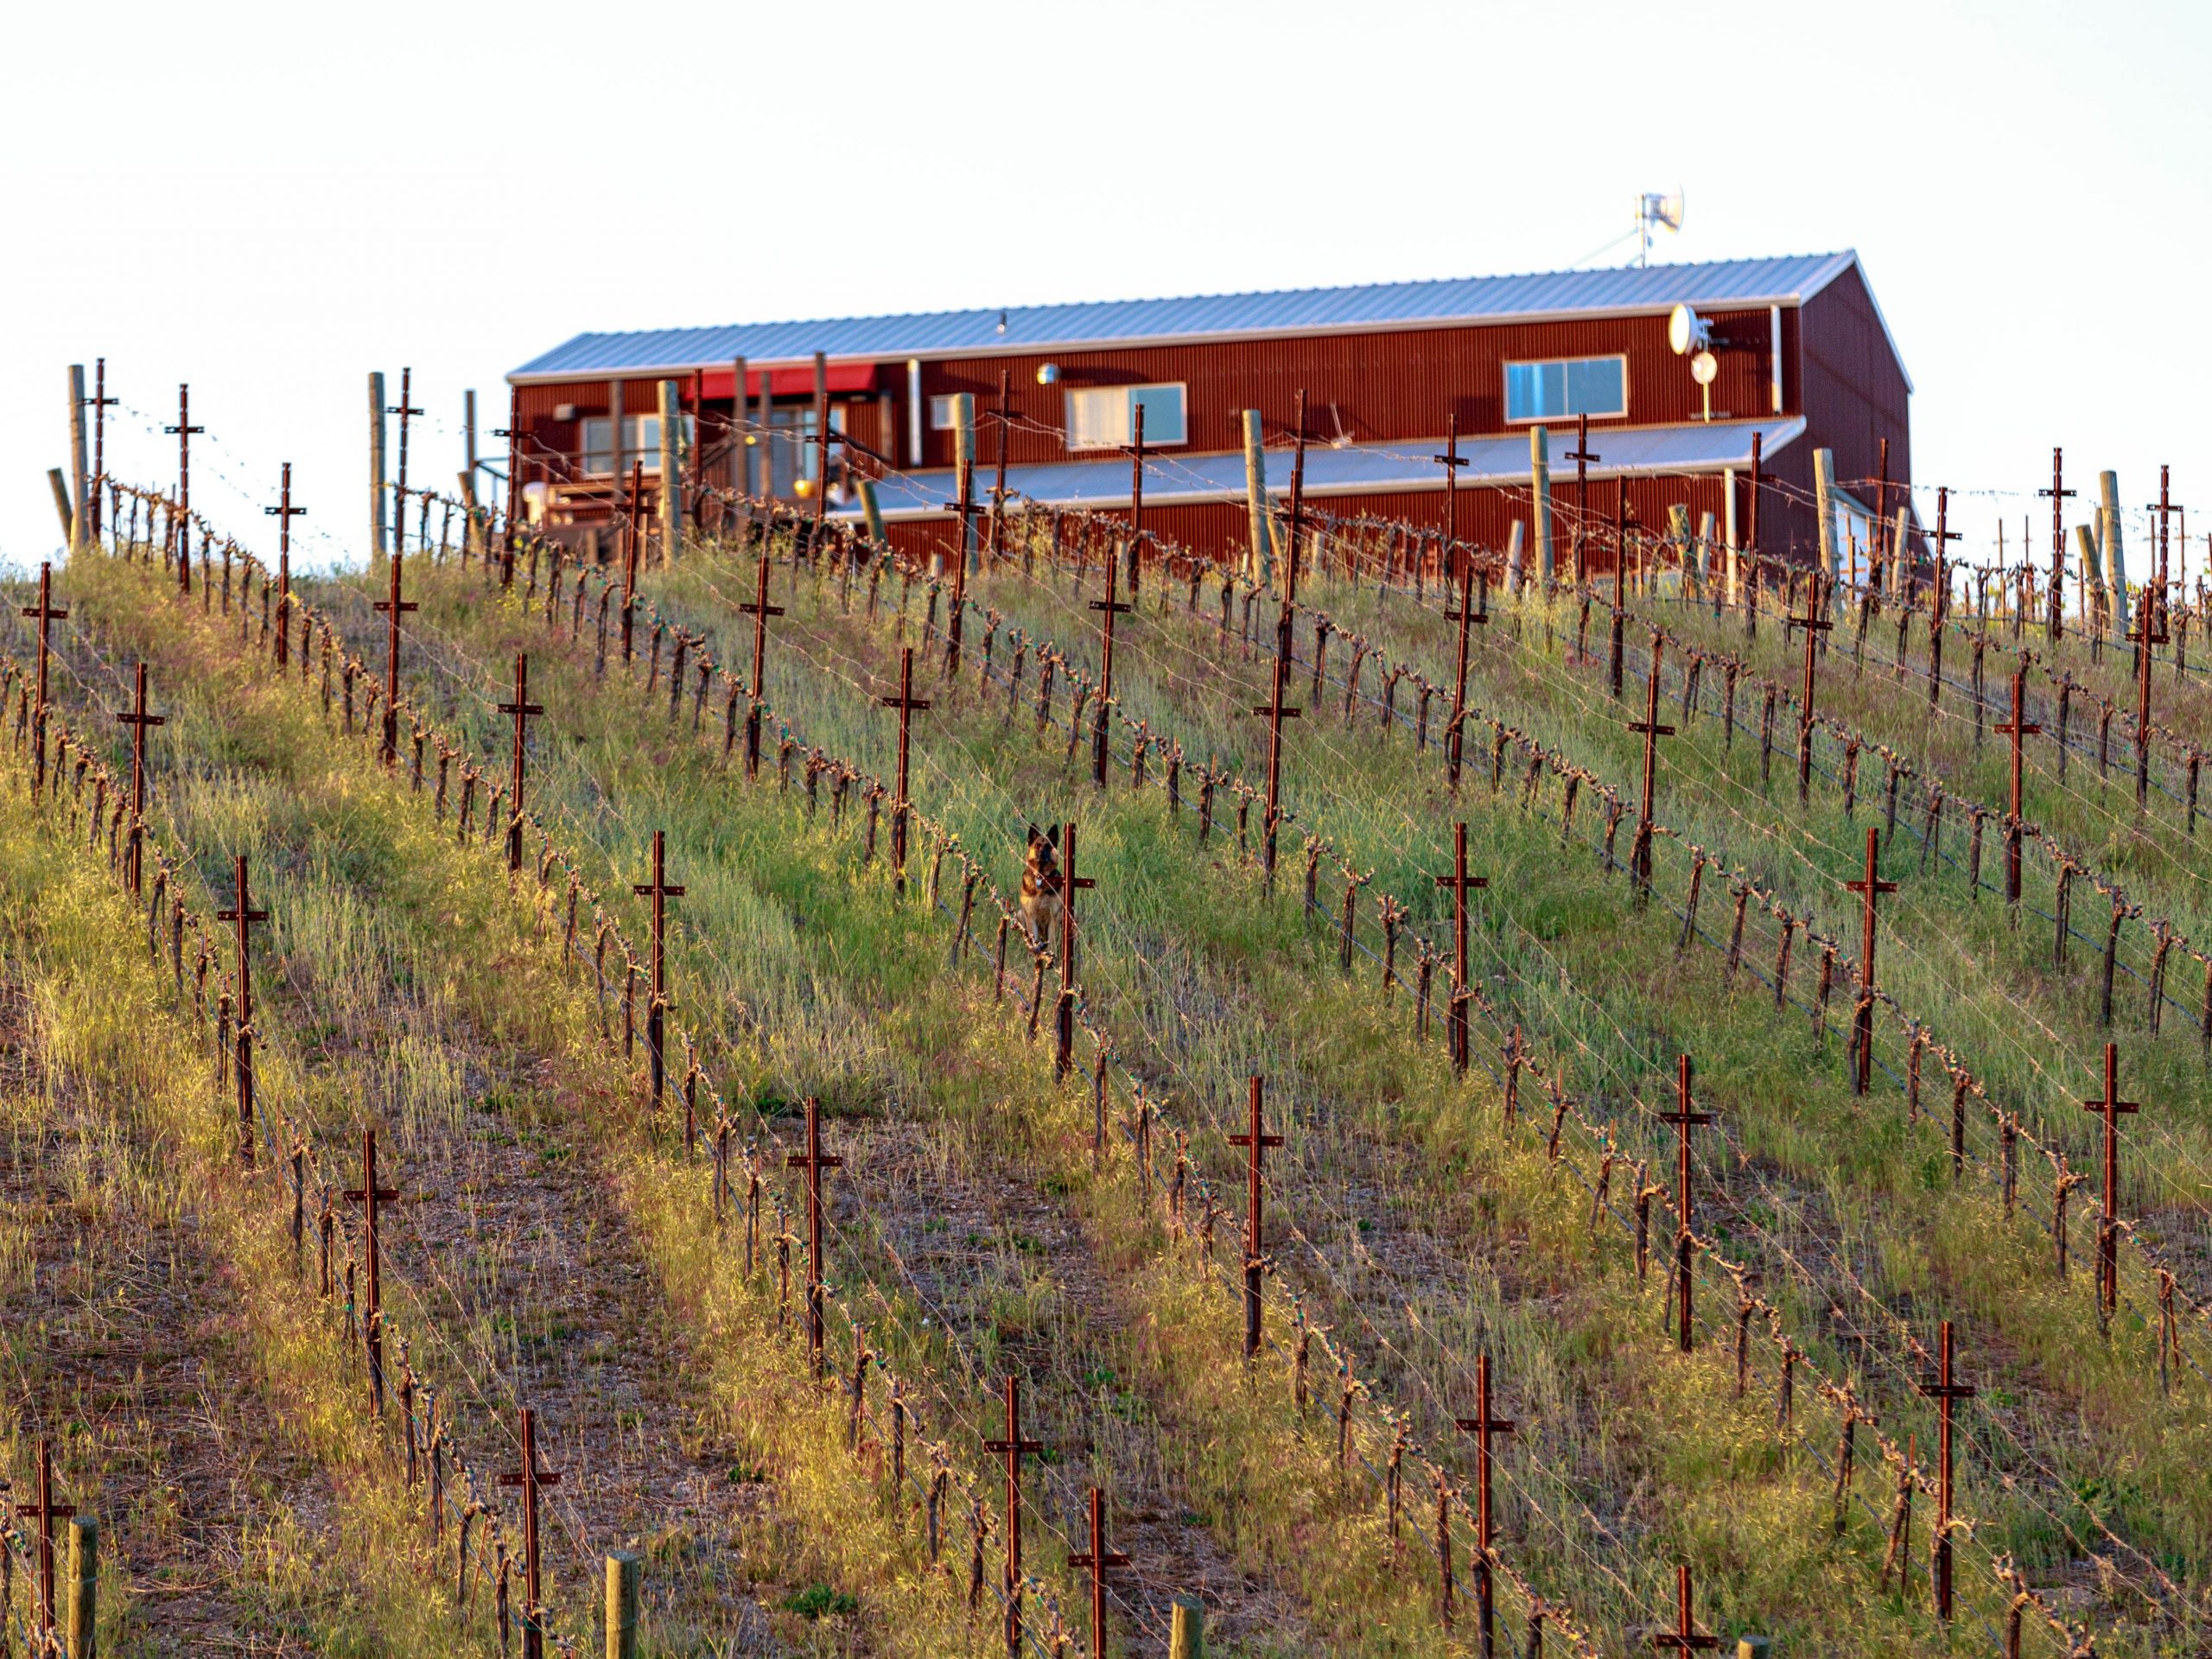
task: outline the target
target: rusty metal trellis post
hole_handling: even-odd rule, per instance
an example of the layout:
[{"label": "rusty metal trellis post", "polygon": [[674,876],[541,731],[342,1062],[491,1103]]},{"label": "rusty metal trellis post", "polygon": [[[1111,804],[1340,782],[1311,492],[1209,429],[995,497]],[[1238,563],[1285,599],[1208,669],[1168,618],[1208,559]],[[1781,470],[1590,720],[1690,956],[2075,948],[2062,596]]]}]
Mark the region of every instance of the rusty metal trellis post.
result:
[{"label": "rusty metal trellis post", "polygon": [[[402,599],[404,553],[397,539],[389,560],[388,598],[374,602],[372,609],[387,615],[387,657],[383,727],[382,760],[387,771],[396,766],[397,759],[397,695],[402,615],[419,609],[417,603]],[[396,528],[404,532],[404,512]]]},{"label": "rusty metal trellis post", "polygon": [[984,412],[984,418],[995,421],[995,469],[988,550],[995,564],[1005,556],[1004,521],[1007,491],[1006,481],[1011,423],[1014,417],[1010,409],[1010,371],[1001,368],[997,409]]},{"label": "rusty metal trellis post", "polygon": [[957,514],[960,530],[947,624],[944,667],[948,681],[957,679],[963,632],[964,592],[972,520],[978,510],[973,498],[973,457],[963,456],[958,475],[958,493],[957,501],[943,504]]},{"label": "rusty metal trellis post", "polygon": [[1284,1145],[1282,1135],[1263,1133],[1262,1122],[1264,1082],[1260,1074],[1249,1077],[1248,1132],[1227,1137],[1229,1145],[1247,1148],[1248,1206],[1244,1272],[1244,1353],[1248,1363],[1257,1355],[1262,1336],[1262,1278],[1263,1262],[1262,1158],[1266,1149]]},{"label": "rusty metal trellis post", "polygon": [[[1282,699],[1282,688],[1291,653],[1296,602],[1297,578],[1303,530],[1305,455],[1306,437],[1306,391],[1302,386],[1296,394],[1293,466],[1289,501],[1288,531],[1285,548],[1285,580],[1278,620],[1277,655],[1285,672],[1277,677],[1275,699],[1279,705]],[[1272,836],[1269,837],[1269,867],[1272,870]]]},{"label": "rusty metal trellis post", "polygon": [[543,1611],[540,1605],[541,1584],[538,1518],[538,1495],[541,1488],[560,1483],[561,1473],[542,1468],[537,1455],[535,1414],[531,1408],[522,1408],[520,1428],[522,1467],[518,1472],[503,1472],[499,1478],[501,1485],[521,1487],[523,1496],[525,1604],[522,1618],[523,1659],[543,1659]]},{"label": "rusty metal trellis post", "polygon": [[145,740],[148,728],[165,724],[165,717],[147,711],[147,664],[142,660],[136,665],[134,708],[114,716],[118,721],[132,727],[132,794],[127,870],[128,888],[134,897],[141,893],[145,795]]},{"label": "rusty metal trellis post", "polygon": [[1460,777],[1471,626],[1487,625],[1486,591],[1481,608],[1475,604],[1476,563],[1471,554],[1462,555],[1458,545],[1458,469],[1472,462],[1458,453],[1456,410],[1447,413],[1447,452],[1431,459],[1446,468],[1446,498],[1445,558],[1456,561],[1460,593],[1457,609],[1446,609],[1446,619],[1457,624],[1457,646],[1452,713],[1446,743],[1448,787],[1456,791]]},{"label": "rusty metal trellis post", "polygon": [[1650,671],[1648,677],[1646,713],[1644,720],[1629,722],[1627,729],[1643,737],[1643,756],[1638,823],[1631,857],[1631,878],[1639,893],[1647,893],[1650,888],[1654,830],[1654,797],[1658,739],[1675,734],[1675,727],[1658,721],[1662,641],[1655,632],[1650,648]]},{"label": "rusty metal trellis post", "polygon": [[642,461],[633,461],[627,502],[625,508],[621,620],[623,659],[626,669],[633,658],[635,593],[639,561],[639,532],[637,520],[642,490]]},{"label": "rusty metal trellis post", "polygon": [[2054,446],[2052,455],[2052,485],[2049,489],[2038,490],[2037,496],[2052,499],[2052,552],[2047,607],[2047,632],[2054,641],[2063,634],[2063,583],[2064,569],[2063,500],[2076,493],[2063,486],[2063,448]]},{"label": "rusty metal trellis post", "polygon": [[1953,1323],[1948,1319],[1942,1321],[1937,1375],[1920,1380],[1919,1393],[1939,1402],[1939,1459],[1937,1506],[1933,1543],[1933,1574],[1938,1617],[1948,1622],[1953,1616],[1953,1566],[1950,1532],[1954,1486],[1954,1405],[1957,1400],[1974,1397],[1978,1390],[1974,1386],[1956,1383],[1953,1381]]},{"label": "rusty metal trellis post", "polygon": [[1472,1418],[1454,1418],[1457,1428],[1477,1435],[1478,1459],[1475,1569],[1480,1650],[1484,1659],[1491,1659],[1494,1650],[1494,1599],[1491,1563],[1494,1539],[1491,1434],[1514,1433],[1515,1421],[1495,1416],[1492,1412],[1489,1356],[1485,1351],[1476,1357],[1477,1414]]},{"label": "rusty metal trellis post", "polygon": [[530,716],[543,715],[544,706],[529,701],[527,687],[528,674],[526,652],[516,653],[514,701],[496,705],[498,712],[512,716],[513,728],[510,794],[512,817],[506,838],[510,871],[516,872],[522,868],[523,851],[522,820],[525,776],[525,722]]},{"label": "rusty metal trellis post", "polygon": [[[1132,612],[1134,606],[1118,600],[1119,561],[1109,556],[1104,560],[1106,587],[1104,600],[1090,601],[1090,609],[1102,613],[1101,683],[1096,712],[1092,750],[1093,783],[1102,790],[1107,784],[1109,738],[1110,707],[1113,697],[1114,654],[1116,615]],[[1135,410],[1137,467],[1141,469],[1142,448],[1142,405]]]},{"label": "rusty metal trellis post", "polygon": [[1697,1631],[1693,1612],[1693,1583],[1689,1566],[1678,1563],[1676,1623],[1675,1630],[1656,1632],[1649,1640],[1652,1647],[1687,1653],[1719,1648],[1719,1638]]},{"label": "rusty metal trellis post", "polygon": [[1447,1025],[1451,1058],[1455,1072],[1464,1075],[1471,1061],[1468,1000],[1471,991],[1467,895],[1471,888],[1486,888],[1490,882],[1486,876],[1470,876],[1467,868],[1467,830],[1465,820],[1455,823],[1453,871],[1434,877],[1437,885],[1453,890],[1455,950],[1454,988]]},{"label": "rusty metal trellis post", "polygon": [[1812,743],[1815,716],[1816,666],[1819,634],[1834,627],[1833,622],[1825,616],[1822,598],[1823,574],[1818,569],[1811,572],[1805,613],[1788,618],[1789,623],[1805,631],[1802,670],[1798,773],[1800,801],[1802,804],[1809,799]]},{"label": "rusty metal trellis post", "polygon": [[2108,1319],[2116,1311],[2118,1289],[2118,1189],[2119,1116],[2139,1111],[2139,1103],[2120,1099],[2117,1089],[2117,1045],[2109,1041],[2105,1047],[2102,1096],[2099,1098],[2083,1101],[2083,1108],[2103,1120],[2102,1155],[2103,1188],[2098,1238],[2099,1262],[2099,1294],[2102,1312]]},{"label": "rusty metal trellis post", "polygon": [[410,404],[411,367],[403,366],[401,402],[398,405],[388,407],[385,412],[399,416],[398,455],[395,496],[395,513],[393,550],[395,556],[404,545],[405,511],[409,492],[407,484],[409,454],[410,416],[427,412]]},{"label": "rusty metal trellis post", "polygon": [[1131,410],[1133,442],[1129,452],[1132,461],[1130,539],[1127,555],[1129,566],[1130,588],[1133,601],[1139,593],[1143,534],[1144,434],[1145,406],[1141,399],[1133,399]]},{"label": "rusty metal trellis post", "polygon": [[[1074,1047],[1075,1006],[1077,996],[1077,892],[1096,887],[1096,879],[1079,875],[1077,861],[1077,826],[1072,820],[1061,826],[1062,876],[1061,985],[1056,1018],[1056,1073],[1064,1079],[1071,1068]],[[1095,1121],[1093,1156],[1103,1156],[1104,1143],[1103,1110]]]},{"label": "rusty metal trellis post", "polygon": [[249,894],[247,855],[238,854],[235,863],[235,901],[232,907],[217,912],[217,919],[235,924],[238,1028],[235,1064],[238,1103],[241,1161],[251,1166],[255,1160],[254,1077],[252,1061],[253,1009],[250,953],[250,932],[252,924],[269,919],[270,912],[251,908]]},{"label": "rusty metal trellis post", "polygon": [[823,1212],[821,1176],[823,1170],[842,1167],[842,1159],[823,1154],[821,1148],[818,1098],[810,1096],[804,1100],[806,1152],[787,1155],[786,1166],[805,1169],[809,1261],[806,1290],[809,1342],[811,1362],[817,1379],[823,1376],[825,1340],[823,1257]]},{"label": "rusty metal trellis post", "polygon": [[1678,1348],[1683,1353],[1693,1352],[1694,1274],[1692,1270],[1694,1245],[1691,1129],[1714,1122],[1715,1114],[1692,1109],[1693,1067],[1690,1057],[1686,1052],[1678,1057],[1677,1108],[1672,1112],[1654,1114],[1657,1121],[1675,1125],[1677,1131],[1677,1192],[1678,1230],[1676,1245]]},{"label": "rusty metal trellis post", "polygon": [[2024,720],[2025,667],[2015,669],[2011,683],[2011,721],[1995,726],[1995,731],[2010,738],[2009,809],[2006,829],[2005,896],[2007,903],[2017,904],[2021,897],[2022,880],[2023,800],[2023,738],[2041,732],[2040,724]]},{"label": "rusty metal trellis post", "polygon": [[56,1624],[55,1611],[56,1600],[54,1522],[72,1514],[74,1507],[68,1499],[57,1497],[53,1490],[51,1442],[41,1436],[37,1444],[37,1477],[35,1499],[30,1504],[16,1504],[15,1515],[31,1523],[35,1534],[39,1578],[38,1590],[41,1628],[50,1642]]},{"label": "rusty metal trellis post", "polygon": [[276,609],[275,664],[281,671],[289,663],[289,613],[290,594],[289,555],[291,517],[302,516],[308,511],[303,506],[294,506],[291,500],[291,462],[282,463],[279,505],[264,508],[264,515],[279,517],[280,541]]},{"label": "rusty metal trellis post", "polygon": [[755,619],[751,675],[748,690],[749,706],[746,730],[746,768],[748,778],[757,775],[760,762],[764,700],[765,651],[768,618],[785,614],[784,607],[771,606],[767,601],[770,572],[770,560],[765,537],[758,564],[756,595],[753,602],[734,607]]},{"label": "rusty metal trellis post", "polygon": [[1103,1492],[1095,1486],[1088,1490],[1089,1548],[1086,1551],[1069,1555],[1069,1565],[1090,1568],[1090,1659],[1105,1659],[1105,1621],[1106,1574],[1111,1567],[1129,1566],[1130,1559],[1126,1554],[1107,1548]]},{"label": "rusty metal trellis post", "polygon": [[190,517],[189,497],[189,437],[206,429],[190,423],[188,410],[188,384],[181,384],[179,397],[180,414],[178,424],[163,427],[164,433],[178,435],[180,442],[180,484],[176,522],[184,538],[179,548],[178,573],[180,596],[189,596],[191,588],[188,533]]},{"label": "rusty metal trellis post", "polygon": [[1586,582],[1586,556],[1585,551],[1585,524],[1586,514],[1587,468],[1590,462],[1600,461],[1603,457],[1588,450],[1588,417],[1586,414],[1577,415],[1577,447],[1563,457],[1576,462],[1575,518],[1572,540],[1572,567],[1574,586],[1580,590]]},{"label": "rusty metal trellis post", "polygon": [[119,405],[121,399],[106,396],[105,390],[105,358],[96,359],[94,394],[87,402],[94,410],[93,444],[93,486],[91,505],[93,540],[98,541],[103,531],[102,504],[103,493],[100,485],[105,480],[105,412],[106,408]]},{"label": "rusty metal trellis post", "polygon": [[1861,1004],[1854,1014],[1856,1052],[1853,1077],[1854,1091],[1864,1096],[1871,1085],[1871,1052],[1873,1035],[1877,904],[1879,895],[1897,891],[1897,884],[1878,879],[1879,826],[1870,823],[1866,828],[1864,878],[1846,883],[1847,890],[1863,894],[1860,971]]},{"label": "rusty metal trellis post", "polygon": [[647,1033],[653,1120],[658,1124],[665,1084],[664,1013],[666,986],[664,958],[666,899],[684,895],[685,887],[665,881],[665,831],[657,830],[653,834],[651,881],[633,885],[633,893],[651,900],[651,1004],[648,1011]]},{"label": "rusty metal trellis post", "polygon": [[2137,645],[2136,778],[2136,796],[2139,810],[2147,807],[2151,730],[2150,709],[2153,646],[2170,643],[2171,634],[2164,622],[2162,585],[2156,601],[2138,605],[2135,627],[2125,636]]},{"label": "rusty metal trellis post", "polygon": [[67,607],[56,607],[52,603],[50,562],[41,562],[37,604],[22,607],[22,615],[38,620],[38,637],[35,663],[35,713],[42,728],[48,698],[49,632],[52,620],[67,620],[70,613]]},{"label": "rusty metal trellis post", "polygon": [[397,1188],[379,1187],[377,1181],[377,1136],[372,1126],[363,1130],[362,1186],[344,1192],[345,1199],[363,1205],[365,1288],[363,1332],[372,1414],[381,1416],[384,1402],[384,1375],[380,1287],[381,1237],[379,1218],[383,1205],[399,1201],[402,1195]]},{"label": "rusty metal trellis post", "polygon": [[[1251,713],[1269,717],[1270,725],[1262,843],[1262,868],[1270,881],[1276,866],[1283,720],[1300,716],[1301,709],[1286,705],[1289,663],[1287,652],[1278,655],[1274,670],[1271,702],[1254,708]],[[1287,636],[1290,607],[1286,604],[1284,623]]]},{"label": "rusty metal trellis post", "polygon": [[1018,1377],[1009,1375],[1003,1379],[1006,1432],[1003,1439],[984,1441],[985,1451],[1004,1454],[1006,1476],[1005,1558],[1006,1636],[1008,1654],[1018,1654],[1021,1645],[1021,1510],[1020,1460],[1025,1454],[1045,1451],[1042,1442],[1024,1439],[1020,1427],[1020,1386]]},{"label": "rusty metal trellis post", "polygon": [[898,709],[899,721],[895,788],[892,809],[891,839],[895,890],[903,896],[906,887],[907,823],[911,805],[909,798],[909,773],[911,715],[931,709],[931,701],[912,696],[913,652],[911,646],[901,650],[900,690],[896,696],[879,698],[882,705]]}]

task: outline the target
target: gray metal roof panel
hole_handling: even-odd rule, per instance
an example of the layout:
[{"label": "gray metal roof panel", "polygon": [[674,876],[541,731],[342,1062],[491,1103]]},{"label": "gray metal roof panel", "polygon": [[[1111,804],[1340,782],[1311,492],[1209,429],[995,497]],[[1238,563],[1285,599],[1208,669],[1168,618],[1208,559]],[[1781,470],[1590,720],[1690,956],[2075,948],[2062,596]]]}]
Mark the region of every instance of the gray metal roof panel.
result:
[{"label": "gray metal roof panel", "polygon": [[639,374],[720,365],[741,354],[753,364],[804,362],[817,350],[844,359],[1074,348],[1183,339],[1503,321],[1512,318],[1667,310],[1675,304],[1802,303],[1858,262],[1853,251],[1710,263],[1367,284],[1328,288],[1020,307],[578,335],[512,372],[511,382],[620,372]]}]

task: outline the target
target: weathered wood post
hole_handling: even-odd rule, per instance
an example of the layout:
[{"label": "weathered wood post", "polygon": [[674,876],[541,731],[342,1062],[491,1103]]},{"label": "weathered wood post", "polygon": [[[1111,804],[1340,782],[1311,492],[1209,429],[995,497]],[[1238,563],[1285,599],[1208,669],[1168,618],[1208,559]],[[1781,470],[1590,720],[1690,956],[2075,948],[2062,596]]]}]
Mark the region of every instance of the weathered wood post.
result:
[{"label": "weathered wood post", "polygon": [[1205,1659],[1204,1604],[1192,1598],[1177,1597],[1172,1604],[1169,1659]]},{"label": "weathered wood post", "polygon": [[75,518],[70,504],[69,486],[61,467],[48,468],[48,474],[65,547],[73,547],[75,543]]},{"label": "weathered wood post", "polygon": [[886,540],[885,530],[875,480],[864,476],[858,480],[857,486],[869,538],[874,543],[881,545]]},{"label": "weathered wood post", "polygon": [[1554,549],[1548,454],[1548,435],[1546,428],[1539,424],[1530,429],[1532,510],[1532,534],[1535,544],[1538,576],[1547,591],[1555,580],[1555,557]]},{"label": "weathered wood post", "polygon": [[386,550],[386,480],[385,472],[386,410],[384,373],[380,372],[371,372],[368,376],[369,421],[369,467],[371,498],[371,555],[380,556]]},{"label": "weathered wood post", "polygon": [[64,1624],[67,1659],[97,1659],[96,1612],[98,1572],[98,1521],[93,1516],[78,1515],[70,1520]]},{"label": "weathered wood post", "polygon": [[659,486],[658,500],[662,563],[673,563],[679,550],[683,509],[681,387],[674,378],[658,382],[659,442]]},{"label": "weathered wood post", "polygon": [[2125,556],[2119,506],[2116,471],[2107,470],[2100,473],[2100,494],[2102,505],[2103,542],[2103,583],[2112,597],[2108,628],[2113,639],[2126,633],[2129,624]]},{"label": "weathered wood post", "polygon": [[1258,409],[1245,409],[1242,416],[1249,530],[1249,540],[1246,576],[1265,588],[1273,582],[1273,562],[1267,505],[1262,420]]},{"label": "weathered wood post", "polygon": [[87,537],[89,487],[87,448],[85,414],[86,404],[83,365],[70,365],[67,372],[71,479],[68,547],[73,552],[86,544]]},{"label": "weathered wood post", "polygon": [[[953,395],[954,464],[957,477],[964,479],[971,477],[975,448],[975,415],[973,394],[963,392]],[[971,517],[964,512],[960,519],[958,552],[963,569],[972,568],[976,543]]]},{"label": "weathered wood post", "polygon": [[642,1556],[636,1552],[620,1551],[608,1554],[605,1559],[605,1659],[635,1659],[641,1579]]},{"label": "weathered wood post", "polygon": [[1516,594],[1524,587],[1526,579],[1526,522],[1517,518],[1510,523],[1505,563],[1510,590]]},{"label": "weathered wood post", "polygon": [[464,473],[473,482],[479,467],[479,455],[477,445],[478,425],[476,392],[474,389],[465,389],[463,396],[463,416],[465,457]]},{"label": "weathered wood post", "polygon": [[1832,587],[1840,577],[1840,555],[1836,532],[1834,493],[1834,468],[1832,449],[1816,448],[1814,453],[1816,509],[1819,518],[1819,548],[1821,567]]}]

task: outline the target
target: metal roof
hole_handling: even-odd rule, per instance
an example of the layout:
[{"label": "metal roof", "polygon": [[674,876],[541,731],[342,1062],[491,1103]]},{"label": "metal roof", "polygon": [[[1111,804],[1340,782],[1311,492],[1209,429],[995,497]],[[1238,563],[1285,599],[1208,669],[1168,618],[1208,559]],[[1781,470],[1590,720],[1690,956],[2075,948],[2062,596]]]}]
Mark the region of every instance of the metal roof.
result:
[{"label": "metal roof", "polygon": [[741,354],[754,365],[806,362],[819,350],[833,359],[874,360],[1133,346],[1195,340],[1665,312],[1679,302],[1718,307],[1802,303],[1859,263],[1854,251],[1825,254],[1179,297],[582,334],[527,362],[506,377],[513,384],[617,374],[642,376],[724,365]]},{"label": "metal roof", "polygon": [[[1665,427],[1602,429],[1603,461],[1589,468],[1592,478],[1688,474],[1750,467],[1753,433],[1761,435],[1764,455],[1771,456],[1806,430],[1802,416]],[[1443,488],[1443,468],[1433,458],[1441,439],[1306,448],[1304,488],[1313,498]],[[1049,505],[1110,509],[1129,505],[1130,467],[1125,455],[1099,460],[1008,466],[1008,492]],[[1152,451],[1146,461],[1146,500],[1148,506],[1243,499],[1245,482],[1242,452],[1190,456]],[[1462,487],[1525,484],[1529,477],[1529,439],[1524,431],[1504,436],[1460,440]],[[950,468],[898,474],[877,483],[879,507],[892,518],[941,515],[957,485]],[[1280,449],[1270,453],[1267,471],[1270,494],[1280,495],[1288,486],[1289,456]],[[1557,476],[1560,446],[1554,446],[1553,465]]]}]

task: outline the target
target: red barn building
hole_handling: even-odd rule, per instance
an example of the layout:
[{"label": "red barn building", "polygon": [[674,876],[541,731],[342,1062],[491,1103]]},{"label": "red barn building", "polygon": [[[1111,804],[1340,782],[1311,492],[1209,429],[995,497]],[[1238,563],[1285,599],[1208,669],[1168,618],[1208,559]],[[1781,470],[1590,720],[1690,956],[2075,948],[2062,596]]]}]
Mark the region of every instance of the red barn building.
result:
[{"label": "red barn building", "polygon": [[[1243,411],[1256,409],[1270,449],[1290,439],[1299,391],[1306,394],[1306,498],[1322,512],[1442,523],[1445,469],[1434,461],[1451,416],[1461,435],[1461,537],[1497,547],[1531,510],[1531,428],[1544,427],[1556,509],[1572,514],[1577,417],[1589,419],[1589,513],[1611,520],[1618,487],[1641,524],[1663,526],[1671,504],[1712,514],[1720,535],[1748,536],[1753,435],[1762,448],[1761,550],[1809,556],[1818,543],[1814,451],[1833,452],[1841,546],[1868,544],[1869,524],[1909,500],[1910,381],[1855,252],[1205,296],[580,335],[512,372],[525,486],[554,524],[603,518],[616,477],[637,461],[657,483],[658,381],[679,383],[696,478],[802,499],[816,487],[817,408],[855,446],[832,448],[873,476],[892,539],[916,549],[947,534],[962,414],[972,407],[977,494],[992,483],[1001,377],[1009,389],[1007,491],[1052,506],[1128,507],[1132,407],[1145,408],[1147,529],[1200,550],[1241,548],[1248,538]],[[845,461],[832,458],[833,511],[859,510],[838,480]],[[1287,486],[1287,457],[1267,461],[1270,493]],[[1878,487],[1885,439],[1889,493]]]}]

